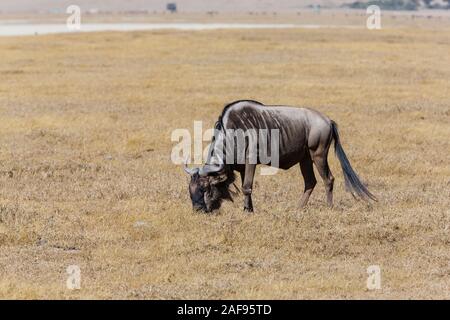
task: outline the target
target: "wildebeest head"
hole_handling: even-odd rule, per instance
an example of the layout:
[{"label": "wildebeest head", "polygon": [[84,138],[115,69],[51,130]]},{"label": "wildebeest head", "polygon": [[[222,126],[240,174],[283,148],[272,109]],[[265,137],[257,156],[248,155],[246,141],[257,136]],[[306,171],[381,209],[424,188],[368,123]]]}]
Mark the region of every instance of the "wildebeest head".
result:
[{"label": "wildebeest head", "polygon": [[224,200],[232,200],[232,195],[236,193],[236,191],[230,191],[230,185],[234,183],[234,173],[223,165],[206,165],[200,168],[189,169],[185,164],[184,170],[192,177],[189,184],[189,191],[193,207],[196,211],[210,212],[219,208]]}]

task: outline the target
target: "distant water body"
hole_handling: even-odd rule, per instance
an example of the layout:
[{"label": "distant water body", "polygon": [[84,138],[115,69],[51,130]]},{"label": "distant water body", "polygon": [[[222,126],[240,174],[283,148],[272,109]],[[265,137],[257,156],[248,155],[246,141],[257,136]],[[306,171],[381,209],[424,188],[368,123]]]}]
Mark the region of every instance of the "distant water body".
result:
[{"label": "distant water body", "polygon": [[229,29],[287,29],[296,28],[311,29],[336,27],[338,26],[318,25],[276,24],[265,24],[225,23],[94,23],[81,24],[81,30],[74,31],[69,29],[65,24],[38,24],[17,22],[7,23],[0,22],[0,36],[21,36],[81,32],[119,31],[134,31],[157,30],[190,30],[195,31],[206,30]]}]

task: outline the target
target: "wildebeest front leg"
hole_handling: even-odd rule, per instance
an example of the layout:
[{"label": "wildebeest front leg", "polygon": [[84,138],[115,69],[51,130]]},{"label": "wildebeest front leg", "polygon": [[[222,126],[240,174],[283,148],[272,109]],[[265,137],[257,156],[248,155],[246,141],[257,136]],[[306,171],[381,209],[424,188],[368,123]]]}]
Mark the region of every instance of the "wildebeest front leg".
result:
[{"label": "wildebeest front leg", "polygon": [[246,164],[244,173],[241,172],[242,185],[242,189],[244,196],[244,211],[253,212],[253,207],[251,195],[252,193],[252,189],[254,177],[256,166],[255,164]]}]

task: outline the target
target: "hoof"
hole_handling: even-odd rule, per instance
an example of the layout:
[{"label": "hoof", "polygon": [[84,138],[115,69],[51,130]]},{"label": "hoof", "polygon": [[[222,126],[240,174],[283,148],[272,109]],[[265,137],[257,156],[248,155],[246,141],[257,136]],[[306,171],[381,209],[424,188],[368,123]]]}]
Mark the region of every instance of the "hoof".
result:
[{"label": "hoof", "polygon": [[249,212],[249,213],[253,212],[253,208],[250,208],[244,207],[244,212]]}]

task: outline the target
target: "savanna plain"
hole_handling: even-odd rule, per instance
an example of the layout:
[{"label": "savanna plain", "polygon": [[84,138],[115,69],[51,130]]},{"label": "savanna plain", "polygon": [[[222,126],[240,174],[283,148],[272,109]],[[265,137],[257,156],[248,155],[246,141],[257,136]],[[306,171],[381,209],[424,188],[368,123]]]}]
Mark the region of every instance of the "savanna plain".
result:
[{"label": "savanna plain", "polygon": [[[425,26],[393,24],[377,31],[367,30],[364,20],[359,28],[252,30],[110,32],[0,38],[0,298],[125,299],[217,298],[285,299],[371,299],[450,298],[450,27],[439,21]],[[238,99],[255,99],[264,103],[313,107],[339,123],[342,142],[355,170],[380,201],[370,204],[355,200],[345,191],[342,173],[332,149],[328,158],[336,180],[334,209],[327,208],[324,188],[320,180],[305,210],[298,209],[303,183],[298,166],[271,176],[256,175],[253,214],[243,213],[242,194],[211,215],[193,212],[187,189],[188,179],[181,166],[171,162],[172,130],[183,127],[193,132],[193,120],[201,120],[205,129],[212,127],[225,104]],[[81,271],[81,289],[68,291],[66,268],[77,264]],[[368,266],[381,266],[381,290],[367,289]]]}]

